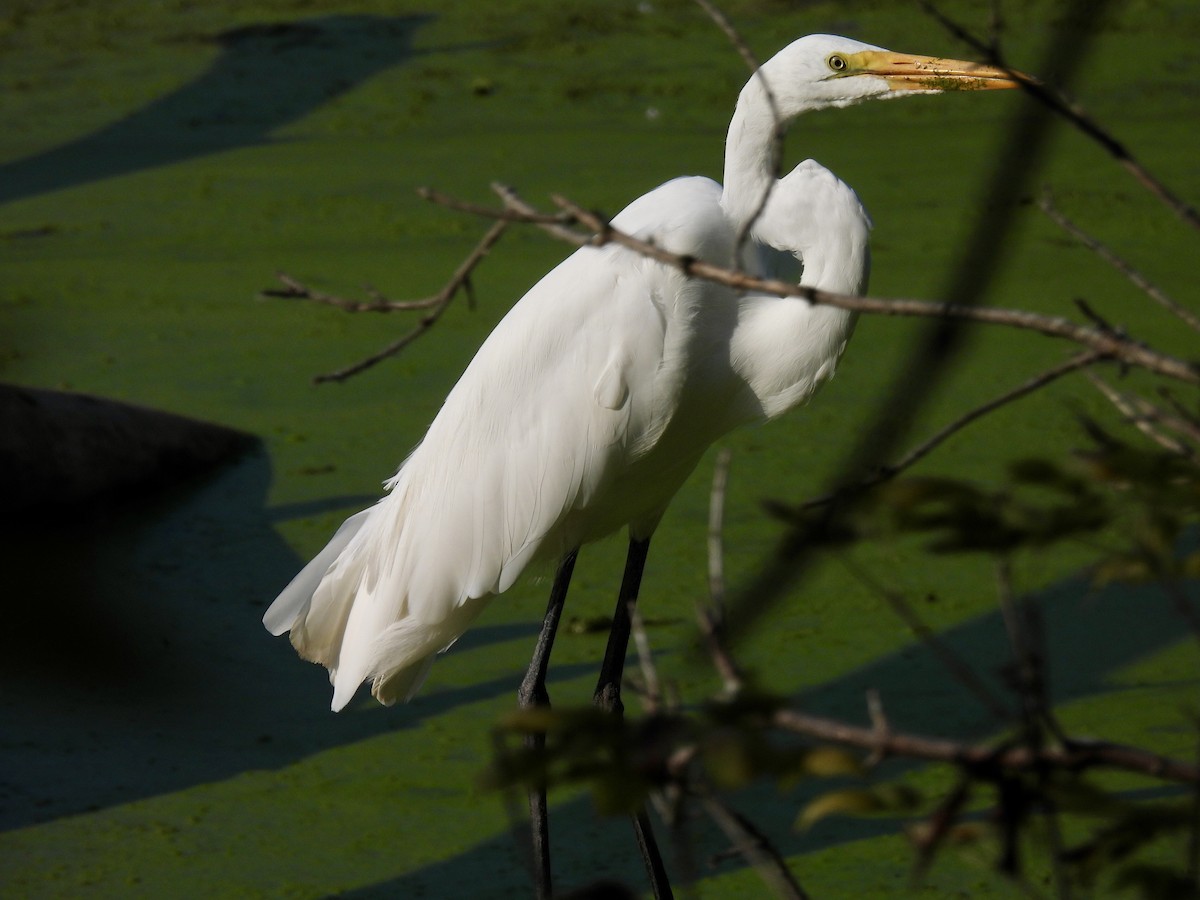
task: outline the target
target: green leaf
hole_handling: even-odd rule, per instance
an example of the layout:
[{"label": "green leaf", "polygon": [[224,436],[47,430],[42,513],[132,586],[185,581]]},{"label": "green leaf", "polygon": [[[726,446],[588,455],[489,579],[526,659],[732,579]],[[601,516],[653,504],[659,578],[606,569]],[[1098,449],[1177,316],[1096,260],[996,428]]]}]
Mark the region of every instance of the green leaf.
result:
[{"label": "green leaf", "polygon": [[1148,582],[1154,578],[1156,573],[1145,558],[1128,554],[1114,554],[1093,568],[1091,579],[1093,586],[1102,587],[1115,583],[1135,584]]},{"label": "green leaf", "polygon": [[513,710],[502,716],[499,725],[502,730],[522,735],[539,734],[545,733],[553,729],[560,722],[560,716],[549,707],[537,707],[533,708]]},{"label": "green leaf", "polygon": [[909,787],[900,785],[887,785],[871,789],[848,789],[826,793],[811,801],[802,811],[795,826],[806,831],[817,822],[832,815],[861,815],[885,813],[907,813],[917,808],[921,801],[920,793]]},{"label": "green leaf", "polygon": [[591,779],[591,794],[598,812],[604,815],[616,815],[636,812],[644,801],[647,793],[646,784],[627,773],[605,772]]},{"label": "green leaf", "polygon": [[804,774],[825,778],[840,776],[863,776],[864,769],[858,757],[847,750],[830,746],[823,746],[808,750],[801,757],[799,768]]},{"label": "green leaf", "polygon": [[708,775],[717,787],[728,790],[739,788],[752,780],[759,773],[753,754],[742,734],[732,728],[718,728],[708,735],[702,745],[702,758]]}]

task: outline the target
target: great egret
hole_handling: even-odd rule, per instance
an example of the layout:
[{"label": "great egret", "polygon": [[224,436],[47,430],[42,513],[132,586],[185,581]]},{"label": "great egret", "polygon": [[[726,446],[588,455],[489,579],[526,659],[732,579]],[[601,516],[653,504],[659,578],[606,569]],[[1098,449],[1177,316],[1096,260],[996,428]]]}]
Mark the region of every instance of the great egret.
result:
[{"label": "great egret", "polygon": [[[380,503],[351,517],[269,608],[263,622],[274,635],[288,631],[299,654],[330,669],[334,710],[342,709],[368,677],[375,697],[386,704],[414,696],[438,652],[455,642],[493,596],[505,592],[532,562],[558,561],[550,603],[519,698],[522,705],[546,704],[545,668],[579,547],[627,526],[630,540],[626,571],[597,691],[598,701],[616,707],[629,629],[628,608],[635,600],[651,536],[671,499],[713,441],[740,424],[777,416],[804,402],[831,376],[853,328],[852,314],[799,299],[736,293],[612,245],[579,249],[536,284],[496,326],[445,401],[423,440],[399,468]],[[814,35],[796,40],[761,67],[741,92],[728,134],[723,187],[701,176],[674,179],[636,200],[615,218],[612,225],[678,253],[730,265],[748,228],[749,241],[739,257],[753,270],[770,273],[800,261],[803,285],[848,294],[866,290],[869,219],[853,190],[812,160],[776,181],[776,128],[807,111],[914,93],[1015,87],[1010,73],[972,63],[900,54],[838,36]]]}]

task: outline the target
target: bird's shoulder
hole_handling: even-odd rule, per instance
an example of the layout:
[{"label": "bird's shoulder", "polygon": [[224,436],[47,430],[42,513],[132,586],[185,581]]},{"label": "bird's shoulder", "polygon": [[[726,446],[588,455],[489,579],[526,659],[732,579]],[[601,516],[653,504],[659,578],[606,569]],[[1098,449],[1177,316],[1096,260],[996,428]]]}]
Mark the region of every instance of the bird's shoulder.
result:
[{"label": "bird's shoulder", "polygon": [[794,217],[817,218],[834,210],[842,214],[860,219],[869,226],[869,216],[860,198],[853,188],[829,169],[812,159],[806,159],[783,177],[772,194],[771,203],[785,208]]},{"label": "bird's shoulder", "polygon": [[612,221],[612,225],[620,230],[656,244],[674,253],[708,259],[717,259],[731,248],[735,236],[721,204],[721,186],[712,179],[702,176],[683,176],[664,183],[636,199],[622,210]]}]

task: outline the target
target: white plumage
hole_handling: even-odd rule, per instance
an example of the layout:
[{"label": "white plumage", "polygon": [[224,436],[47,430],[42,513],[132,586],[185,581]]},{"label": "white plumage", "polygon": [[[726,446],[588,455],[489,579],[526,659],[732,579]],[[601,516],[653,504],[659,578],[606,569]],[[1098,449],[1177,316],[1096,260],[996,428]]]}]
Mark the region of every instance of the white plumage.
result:
[{"label": "white plumage", "polygon": [[[853,328],[853,315],[794,298],[742,295],[611,245],[578,250],[538,282],[497,325],[449,395],[423,440],[388,483],[388,493],[375,506],[348,519],[326,548],[283,591],[263,619],[272,634],[288,632],[300,655],[330,668],[334,709],[342,708],[366,678],[381,703],[408,699],[419,688],[436,654],[464,632],[492,596],[506,591],[531,562],[555,559],[626,526],[634,539],[650,538],[667,505],[712,442],[738,425],[779,415],[808,400],[833,371]],[[950,87],[961,63],[895,55],[845,38],[818,35],[798,40],[769,61],[742,91],[729,131],[724,187],[702,176],[674,179],[636,200],[612,221],[614,226],[682,254],[728,265],[734,262],[743,228],[750,232],[739,258],[754,271],[771,275],[802,265],[801,284],[856,295],[866,290],[870,222],[852,189],[810,159],[776,181],[770,93],[783,122],[809,109],[842,105],[900,90],[926,92]],[[969,86],[1009,86],[993,71],[971,68]]]}]

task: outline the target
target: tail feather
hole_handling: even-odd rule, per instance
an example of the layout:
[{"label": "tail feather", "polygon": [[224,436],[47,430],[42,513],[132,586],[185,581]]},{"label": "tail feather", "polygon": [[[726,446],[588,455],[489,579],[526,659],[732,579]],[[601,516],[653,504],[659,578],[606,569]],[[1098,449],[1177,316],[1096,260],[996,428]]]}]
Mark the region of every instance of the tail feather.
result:
[{"label": "tail feather", "polygon": [[397,701],[408,702],[422,686],[437,655],[456,641],[482,610],[486,601],[479,598],[459,605],[443,620],[435,624],[427,623],[410,616],[405,617],[387,627],[372,640],[364,653],[350,652],[332,678],[334,686],[333,710],[340,710],[350,701],[361,682],[368,678],[372,679],[372,692],[378,701],[389,706]]},{"label": "tail feather", "polygon": [[395,524],[405,519],[391,508],[403,495],[394,491],[384,502],[348,518],[326,546],[280,594],[264,615],[263,624],[275,636],[290,631],[291,642],[303,658],[327,666],[333,686],[332,708],[337,712],[348,704],[363,681],[371,679],[374,696],[385,705],[411,700],[426,679],[436,655],[455,641],[482,610],[485,600],[462,599],[457,585],[438,585],[437,595],[449,595],[449,602],[411,606],[409,600],[412,561],[422,559],[417,553],[394,556],[403,542]]},{"label": "tail feather", "polygon": [[372,693],[381,704],[390,706],[397,702],[407,703],[413,698],[423,685],[436,659],[436,654],[430,654],[414,664],[398,670],[386,677],[378,676],[372,682]]},{"label": "tail feather", "polygon": [[367,509],[354,515],[345,521],[324,549],[302,569],[284,589],[264,614],[263,624],[271,634],[278,636],[287,632],[303,621],[311,607],[314,594],[330,567],[361,528],[371,510]]},{"label": "tail feather", "polygon": [[275,635],[288,631],[300,656],[329,668],[334,710],[344,708],[364,681],[370,680],[376,699],[385,704],[409,700],[421,686],[437,653],[449,646],[468,628],[490,597],[508,588],[539,551],[549,528],[569,509],[578,487],[578,469],[569,455],[533,472],[509,464],[530,448],[498,442],[502,449],[452,441],[438,431],[438,417],[427,438],[387,484],[388,492],[375,507],[349,518],[324,549],[289,584],[264,616],[264,624]]}]

